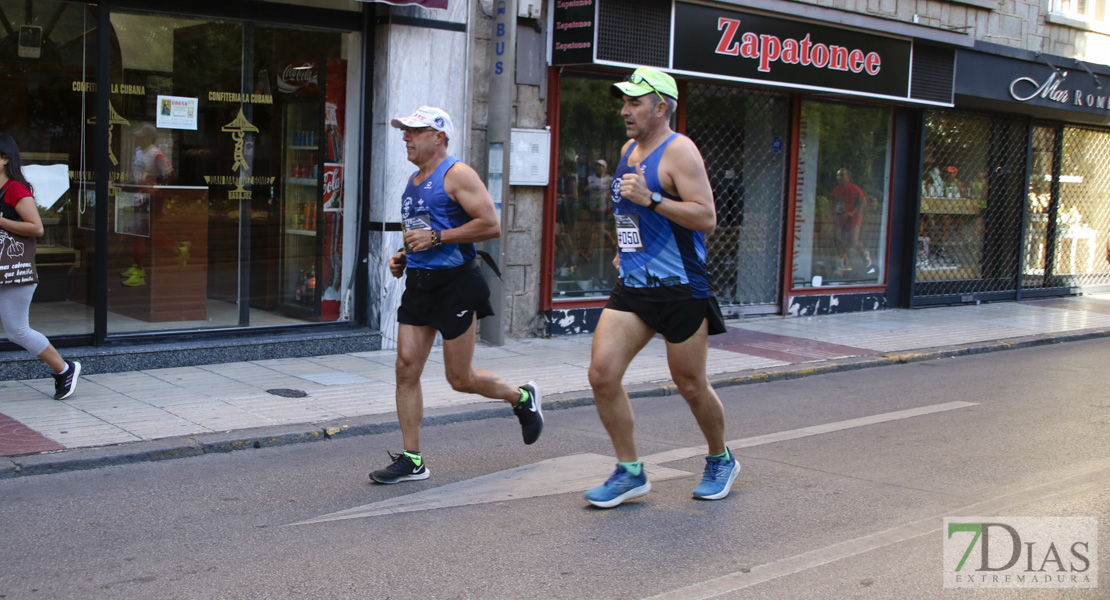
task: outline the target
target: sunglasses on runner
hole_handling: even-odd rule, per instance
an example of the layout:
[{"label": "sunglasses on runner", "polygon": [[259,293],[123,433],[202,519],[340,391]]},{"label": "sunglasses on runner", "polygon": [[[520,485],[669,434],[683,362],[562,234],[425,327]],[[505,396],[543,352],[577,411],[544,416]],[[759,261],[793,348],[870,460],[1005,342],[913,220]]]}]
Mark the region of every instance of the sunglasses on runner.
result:
[{"label": "sunglasses on runner", "polygon": [[653,85],[644,77],[638,73],[634,73],[625,78],[625,80],[635,85],[645,85],[652,89],[653,92],[657,94],[661,101],[665,101],[662,95],[657,88]]}]

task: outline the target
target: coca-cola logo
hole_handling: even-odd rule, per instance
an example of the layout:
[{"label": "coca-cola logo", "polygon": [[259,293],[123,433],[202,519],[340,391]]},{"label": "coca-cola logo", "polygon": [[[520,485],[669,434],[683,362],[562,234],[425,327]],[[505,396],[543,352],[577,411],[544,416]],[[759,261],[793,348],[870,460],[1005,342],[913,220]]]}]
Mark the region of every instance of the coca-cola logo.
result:
[{"label": "coca-cola logo", "polygon": [[343,182],[342,173],[338,168],[334,170],[325,170],[323,184],[324,194],[328,195],[336,191],[341,187]]},{"label": "coca-cola logo", "polygon": [[278,90],[283,93],[294,93],[303,89],[316,88],[318,84],[318,68],[316,62],[307,61],[296,63],[288,63],[283,66],[279,74],[277,82]]}]

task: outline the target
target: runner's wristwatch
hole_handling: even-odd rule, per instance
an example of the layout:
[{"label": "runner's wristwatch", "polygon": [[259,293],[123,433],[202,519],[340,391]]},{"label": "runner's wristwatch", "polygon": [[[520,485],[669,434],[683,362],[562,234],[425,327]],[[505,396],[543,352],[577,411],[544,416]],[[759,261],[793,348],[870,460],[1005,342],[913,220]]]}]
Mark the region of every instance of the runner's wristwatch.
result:
[{"label": "runner's wristwatch", "polygon": [[651,201],[647,208],[652,211],[655,212],[662,201],[662,195],[658,192],[653,192],[650,197]]}]

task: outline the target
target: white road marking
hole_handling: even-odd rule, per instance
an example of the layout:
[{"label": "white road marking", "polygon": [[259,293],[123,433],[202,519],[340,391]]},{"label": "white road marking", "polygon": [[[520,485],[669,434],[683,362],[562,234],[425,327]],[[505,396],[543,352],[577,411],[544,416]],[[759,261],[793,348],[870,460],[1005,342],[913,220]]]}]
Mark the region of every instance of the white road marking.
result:
[{"label": "white road marking", "polygon": [[[945,403],[886,413],[842,421],[757,436],[726,442],[730,449],[735,450],[851,429],[881,423],[899,420],[973,406],[978,403],[956,401]],[[676,461],[704,454],[708,451],[705,445],[678,449],[655,454],[641,459],[644,463],[655,464]]]},{"label": "white road marking", "polygon": [[[589,453],[560,457],[414,493],[321,516],[288,525],[299,525],[495,502],[584,491],[598,484],[599,478],[611,470],[615,461],[612,457]],[[732,450],[791,440],[968,407],[977,405],[969,402],[950,402],[892,412],[735,440],[727,443]],[[642,457],[652,481],[662,481],[695,475],[689,472],[660,466],[661,464],[703,455],[707,452],[705,445],[677,449]]]},{"label": "white road marking", "polygon": [[[533,464],[421,491],[401,497],[365,505],[292,524],[299,525],[324,522],[495,502],[584,491],[596,485],[601,473],[607,473],[613,468],[614,458],[595,454],[585,453],[546,460]],[[691,476],[691,472],[655,466],[646,468],[653,482]]]},{"label": "white road marking", "polygon": [[1001,514],[1011,509],[1039,501],[1079,486],[1106,482],[1110,477],[1110,466],[1103,466],[1076,475],[1041,484],[947,511],[941,515],[935,515],[903,524],[899,526],[803,553],[751,568],[748,572],[739,571],[651,597],[645,600],[702,600],[716,597],[785,576],[797,573],[918,537],[941,532],[944,517],[964,517]]}]

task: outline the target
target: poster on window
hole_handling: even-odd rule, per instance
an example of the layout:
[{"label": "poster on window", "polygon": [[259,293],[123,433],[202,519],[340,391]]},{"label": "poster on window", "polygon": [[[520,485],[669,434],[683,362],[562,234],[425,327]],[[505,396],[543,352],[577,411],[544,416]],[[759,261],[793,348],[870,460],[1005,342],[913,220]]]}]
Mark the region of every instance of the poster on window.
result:
[{"label": "poster on window", "polygon": [[198,98],[157,95],[157,102],[158,108],[156,122],[157,128],[172,129],[197,130]]},{"label": "poster on window", "polygon": [[115,214],[115,232],[119,234],[150,238],[150,219],[151,197],[150,193],[121,192],[116,195]]}]

